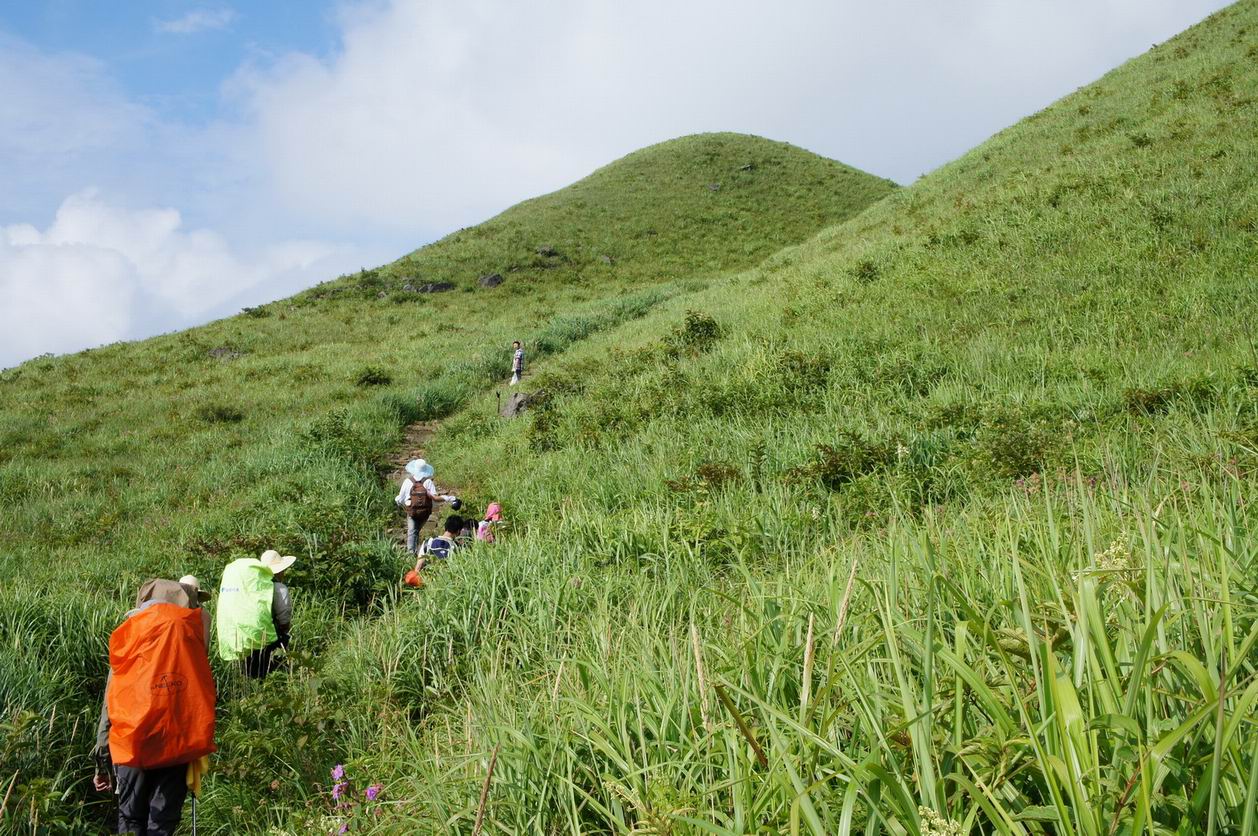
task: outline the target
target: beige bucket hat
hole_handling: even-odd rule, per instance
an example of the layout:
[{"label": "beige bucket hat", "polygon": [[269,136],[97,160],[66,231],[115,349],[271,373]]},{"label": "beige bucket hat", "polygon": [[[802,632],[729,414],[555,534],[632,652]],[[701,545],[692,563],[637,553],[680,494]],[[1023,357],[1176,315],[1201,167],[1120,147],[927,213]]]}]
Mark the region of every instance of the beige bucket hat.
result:
[{"label": "beige bucket hat", "polygon": [[278,551],[272,549],[264,552],[259,559],[272,570],[273,574],[278,574],[288,569],[296,562],[297,558],[291,555],[285,556],[281,556]]}]

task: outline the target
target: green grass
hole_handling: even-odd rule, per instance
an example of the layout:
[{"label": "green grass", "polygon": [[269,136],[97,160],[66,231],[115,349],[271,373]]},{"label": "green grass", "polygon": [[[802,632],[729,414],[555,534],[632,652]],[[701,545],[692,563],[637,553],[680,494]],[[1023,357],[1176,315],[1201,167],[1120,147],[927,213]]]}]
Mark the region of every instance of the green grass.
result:
[{"label": "green grass", "polygon": [[[416,394],[411,380],[345,398],[346,419],[308,402],[302,416],[215,422],[214,442],[267,427],[276,445],[248,462],[267,489],[254,496],[238,476],[178,525],[213,526],[205,542],[252,548],[277,537],[345,532],[305,580],[320,589],[333,577],[353,600],[353,542],[370,550],[390,492],[373,471],[407,419],[445,415],[429,456],[475,507],[500,499],[513,526],[495,547],[468,552],[432,573],[421,595],[362,593],[366,614],[321,595],[301,610],[313,654],[260,689],[226,678],[220,758],[201,811],[215,832],[319,832],[352,817],[355,832],[471,832],[480,813],[487,833],[1258,833],[1258,572],[1254,550],[1258,463],[1258,359],[1249,312],[1258,309],[1258,60],[1258,2],[1230,8],[848,219],[760,261],[641,289],[637,302],[591,300],[534,328],[558,339],[527,383],[547,394],[523,421],[499,421],[492,394],[443,372]],[[26,699],[66,700],[66,683],[94,684],[90,653],[72,651],[0,668]],[[57,524],[49,467],[30,450],[3,463],[27,532]],[[20,579],[0,613],[17,612],[0,636],[108,625],[109,615],[58,620]],[[356,804],[334,809],[326,770],[346,762]],[[42,713],[11,740],[70,740]],[[322,491],[278,490],[295,456]],[[465,362],[490,341],[455,332],[444,345]],[[344,381],[379,357],[342,346]],[[271,317],[211,327],[274,328],[277,341],[295,337]],[[39,761],[51,797],[74,779]],[[102,583],[118,553],[94,557]],[[121,580],[99,593],[119,610]],[[379,781],[383,800],[368,805],[361,791]],[[31,417],[30,443],[54,444]],[[176,468],[148,489],[175,491]],[[291,315],[328,305],[302,296]],[[553,304],[575,288],[537,289]],[[307,504],[339,522],[312,524]]]},{"label": "green grass", "polygon": [[[444,424],[432,452],[483,498],[504,499],[515,537],[449,565],[419,597],[385,605],[379,618],[354,624],[327,654],[310,705],[338,687],[362,706],[337,734],[338,752],[360,784],[381,780],[393,804],[380,808],[379,830],[470,831],[492,752],[497,752],[485,816],[494,832],[939,833],[939,816],[969,833],[1254,833],[1258,615],[1253,514],[1258,448],[1258,367],[1250,320],[1258,300],[1255,185],[1258,4],[1245,3],[1216,16],[813,240],[576,346],[536,370],[549,398],[525,422],[500,423],[481,399]],[[314,793],[288,822],[297,831],[330,808]]]},{"label": "green grass", "polygon": [[[381,482],[408,423],[445,417],[508,376],[511,339],[524,339],[534,363],[647,312],[852,214],[892,188],[889,183],[781,143],[719,133],[685,138],[644,150],[562,191],[514,208],[489,223],[493,235],[467,229],[393,265],[351,276],[202,328],[60,358],[41,358],[0,374],[0,695],[0,798],[13,787],[2,821],[72,826],[96,833],[109,800],[91,793],[89,752],[105,667],[105,642],[144,576],[195,573],[212,586],[224,561],[272,547],[303,556],[294,580],[301,602],[297,634],[307,663],[334,637],[343,618],[353,617],[396,581],[399,556],[383,533],[394,512]],[[252,719],[226,677],[222,739],[225,750],[265,751],[262,736],[250,734]],[[224,786],[233,775],[246,796],[280,776],[291,789],[308,783],[312,767],[298,759],[249,784],[224,759],[217,798],[236,792]],[[459,290],[433,295],[400,290],[415,278],[418,264],[428,280],[453,280]],[[506,276],[499,288],[479,289],[476,278],[496,271]],[[534,253],[544,243],[561,254],[544,260]]]}]

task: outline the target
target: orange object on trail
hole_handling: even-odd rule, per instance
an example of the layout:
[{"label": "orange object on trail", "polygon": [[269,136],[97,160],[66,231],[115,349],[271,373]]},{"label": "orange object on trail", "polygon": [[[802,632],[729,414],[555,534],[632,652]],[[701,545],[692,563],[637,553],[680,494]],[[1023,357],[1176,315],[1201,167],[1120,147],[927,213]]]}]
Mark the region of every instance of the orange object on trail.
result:
[{"label": "orange object on trail", "polygon": [[217,750],[214,744],[215,715],[215,689],[208,660],[201,610],[168,603],[152,604],[127,619],[110,635],[109,652],[112,677],[106,695],[106,706],[111,725],[109,735],[110,754],[113,764],[148,769],[187,763]]}]

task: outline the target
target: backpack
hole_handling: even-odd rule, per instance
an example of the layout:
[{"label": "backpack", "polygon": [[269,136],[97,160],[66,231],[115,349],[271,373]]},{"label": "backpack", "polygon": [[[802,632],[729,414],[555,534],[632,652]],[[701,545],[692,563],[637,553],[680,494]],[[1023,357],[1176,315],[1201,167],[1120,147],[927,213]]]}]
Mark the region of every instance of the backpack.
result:
[{"label": "backpack", "polygon": [[450,539],[443,537],[434,537],[428,539],[423,545],[420,552],[421,555],[430,555],[435,558],[444,560],[448,557],[454,546]]},{"label": "backpack", "polygon": [[232,562],[224,570],[220,586],[216,614],[219,655],[224,660],[236,660],[277,640],[277,636],[272,615],[272,604],[274,593],[274,575],[270,568],[256,558],[243,558]]},{"label": "backpack", "polygon": [[148,770],[190,762],[216,751],[214,743],[216,694],[207,655],[201,609],[157,602],[126,619],[109,637],[109,656],[112,675],[106,693],[106,706],[110,722],[109,755],[114,764]]},{"label": "backpack", "polygon": [[412,485],[406,503],[406,512],[409,517],[418,519],[426,518],[430,515],[433,508],[432,498],[422,481],[412,480]]}]

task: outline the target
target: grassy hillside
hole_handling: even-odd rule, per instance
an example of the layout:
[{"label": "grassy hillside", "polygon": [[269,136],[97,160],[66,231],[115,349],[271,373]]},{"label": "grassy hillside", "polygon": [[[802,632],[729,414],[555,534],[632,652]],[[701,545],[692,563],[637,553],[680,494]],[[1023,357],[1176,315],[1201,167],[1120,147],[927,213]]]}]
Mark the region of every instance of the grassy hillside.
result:
[{"label": "grassy hillside", "polygon": [[[212,587],[225,561],[272,547],[302,556],[294,581],[299,597],[297,665],[309,664],[350,618],[396,581],[400,559],[385,531],[394,511],[382,479],[409,423],[445,416],[508,375],[510,340],[525,339],[533,360],[552,356],[677,296],[695,293],[727,271],[752,267],[766,254],[851,215],[892,188],[891,184],[781,143],[720,133],[684,138],[639,152],[558,193],[515,207],[489,223],[494,235],[467,229],[395,264],[341,279],[203,328],[59,358],[41,358],[0,374],[0,799],[12,788],[0,830],[40,821],[97,833],[109,803],[90,791],[89,749],[105,673],[105,641],[144,577],[196,573]],[[221,670],[224,752],[252,752],[269,776],[257,783],[248,758],[225,755],[215,795],[245,794],[241,809],[255,810],[255,792],[278,777],[288,798],[324,772],[323,740],[289,716],[281,741],[309,740],[306,749],[270,762],[268,735],[255,731],[245,688]],[[451,280],[459,290],[425,295],[402,287]],[[476,278],[496,271],[506,279],[498,288],[481,289]],[[218,817],[207,797],[205,823]]]},{"label": "grassy hillside", "polygon": [[[497,547],[469,552],[433,573],[423,594],[383,603],[375,617],[348,624],[312,675],[249,696],[259,708],[289,699],[308,717],[336,724],[324,762],[347,764],[351,803],[338,809],[325,780],[285,795],[272,820],[296,832],[349,820],[357,832],[469,832],[483,807],[487,833],[1258,833],[1258,518],[1258,355],[1252,325],[1258,305],[1258,2],[1238,4],[997,136],[941,170],[760,266],[653,309],[538,365],[529,385],[547,395],[526,421],[498,422],[489,399],[475,400],[444,424],[431,451],[476,502],[500,498],[514,527]],[[222,816],[252,796],[226,791],[211,801]],[[368,783],[383,784],[383,803],[363,799]]]}]

